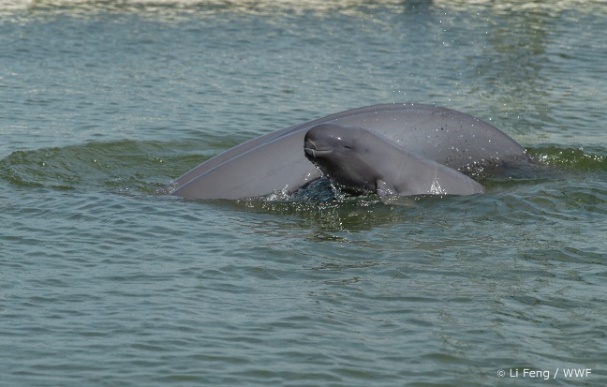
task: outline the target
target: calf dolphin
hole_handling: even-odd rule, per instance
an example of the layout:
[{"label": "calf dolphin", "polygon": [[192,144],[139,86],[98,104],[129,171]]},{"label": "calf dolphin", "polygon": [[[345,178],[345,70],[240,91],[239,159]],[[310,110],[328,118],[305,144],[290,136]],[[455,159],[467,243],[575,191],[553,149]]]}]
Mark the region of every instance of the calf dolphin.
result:
[{"label": "calf dolphin", "polygon": [[381,197],[404,196],[427,194],[468,195],[485,192],[480,184],[458,171],[432,160],[427,159],[407,150],[384,136],[362,128],[349,128],[334,124],[322,124],[309,130],[305,135],[304,148],[306,157],[342,189],[363,193],[376,193]]},{"label": "calf dolphin", "polygon": [[306,157],[302,149],[305,135],[309,129],[324,123],[331,123],[348,127],[357,127],[374,131],[417,155],[454,169],[461,170],[472,164],[494,161],[505,161],[526,156],[524,148],[498,129],[476,117],[449,109],[430,105],[414,104],[384,104],[349,110],[279,130],[240,144],[202,163],[174,181],[172,194],[188,199],[242,199],[266,196],[278,192],[291,193],[320,176],[318,169]]}]

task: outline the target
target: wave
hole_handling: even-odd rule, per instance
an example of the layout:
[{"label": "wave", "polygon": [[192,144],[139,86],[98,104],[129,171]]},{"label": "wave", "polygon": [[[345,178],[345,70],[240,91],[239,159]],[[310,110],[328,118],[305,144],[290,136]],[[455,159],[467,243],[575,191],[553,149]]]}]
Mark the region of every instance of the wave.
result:
[{"label": "wave", "polygon": [[25,151],[16,151],[0,161],[0,178],[20,187],[41,187],[65,190],[77,189],[96,190],[109,190],[122,192],[155,193],[191,166],[201,162],[201,155],[184,154],[178,151],[179,145],[159,142],[141,142],[125,140],[105,143],[92,143],[81,145]]},{"label": "wave", "polygon": [[603,172],[607,171],[607,155],[605,150],[597,148],[594,152],[588,153],[582,148],[566,148],[555,146],[540,146],[527,149],[529,154],[539,163],[549,167],[553,167],[562,170],[576,172]]}]

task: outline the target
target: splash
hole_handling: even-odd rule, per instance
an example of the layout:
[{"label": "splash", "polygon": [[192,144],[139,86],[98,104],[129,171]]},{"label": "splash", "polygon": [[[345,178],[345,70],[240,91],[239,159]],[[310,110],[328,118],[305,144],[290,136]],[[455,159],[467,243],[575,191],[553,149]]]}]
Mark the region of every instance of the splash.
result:
[{"label": "splash", "polygon": [[434,180],[430,188],[429,193],[433,195],[444,195],[448,193],[441,187],[437,177],[437,179]]}]

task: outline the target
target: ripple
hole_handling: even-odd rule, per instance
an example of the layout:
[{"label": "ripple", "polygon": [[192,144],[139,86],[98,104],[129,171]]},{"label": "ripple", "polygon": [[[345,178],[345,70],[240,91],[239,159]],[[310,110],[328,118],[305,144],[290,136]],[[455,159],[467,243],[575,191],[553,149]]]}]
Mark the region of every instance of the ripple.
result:
[{"label": "ripple", "polygon": [[47,187],[59,190],[70,190],[86,188],[105,190],[109,189],[125,193],[133,190],[145,193],[153,193],[177,175],[182,168],[182,164],[189,161],[190,157],[183,157],[175,154],[172,145],[155,142],[120,141],[109,143],[92,143],[81,145],[25,151],[15,151],[0,161],[0,177],[20,187],[38,188]]}]

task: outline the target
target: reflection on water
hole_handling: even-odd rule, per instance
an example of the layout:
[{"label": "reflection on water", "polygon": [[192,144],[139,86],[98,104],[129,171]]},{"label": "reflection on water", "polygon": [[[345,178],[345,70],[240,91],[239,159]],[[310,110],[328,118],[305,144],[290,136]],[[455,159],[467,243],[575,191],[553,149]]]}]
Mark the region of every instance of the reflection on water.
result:
[{"label": "reflection on water", "polygon": [[311,0],[304,1],[290,0],[281,0],[277,1],[267,0],[240,0],[236,1],[222,0],[128,0],[124,1],[86,0],[4,0],[0,8],[0,15],[18,11],[68,13],[85,15],[94,12],[145,12],[151,15],[174,18],[180,15],[195,14],[200,16],[219,15],[227,12],[254,15],[264,15],[289,14],[295,16],[304,12],[326,13],[335,12],[360,16],[374,9],[389,7],[400,8],[402,2],[397,0],[387,0],[379,2],[370,2],[362,0],[335,0],[331,1]]},{"label": "reflection on water", "polygon": [[374,10],[389,10],[393,12],[422,12],[431,9],[447,11],[456,11],[477,12],[488,11],[494,14],[509,14],[513,12],[540,13],[550,16],[555,16],[562,12],[574,9],[578,12],[607,12],[601,0],[565,0],[543,1],[512,0],[508,1],[476,0],[384,0],[371,2],[363,0],[302,0],[240,0],[236,1],[224,0],[67,0],[3,0],[0,6],[0,15],[21,11],[40,12],[67,12],[77,14],[106,11],[121,12],[139,12],[144,11],[152,14],[177,16],[180,12],[201,15],[211,15],[232,12],[247,14],[270,15],[277,12],[295,15],[305,12],[328,13],[341,13],[362,16],[367,15]]},{"label": "reflection on water", "polygon": [[577,12],[597,12],[606,13],[605,4],[603,0],[541,0],[537,1],[521,0],[508,0],[504,1],[482,0],[432,0],[432,3],[438,7],[446,9],[459,10],[466,9],[472,11],[482,9],[487,9],[494,13],[509,14],[512,12],[541,13],[551,16],[555,16],[564,11],[573,10]]},{"label": "reflection on water", "polygon": [[[477,61],[476,72],[479,79],[477,84],[478,90],[493,106],[492,114],[497,117],[528,115],[532,112],[535,119],[546,120],[549,116],[547,99],[550,93],[543,71],[544,66],[550,60],[546,50],[548,32],[546,28],[553,28],[545,25],[550,23],[545,14],[538,14],[531,12],[516,12],[512,14],[492,16],[491,28],[486,31],[488,46],[484,46],[481,52],[484,60]],[[512,39],[512,31],[517,31],[516,39]]]}]

